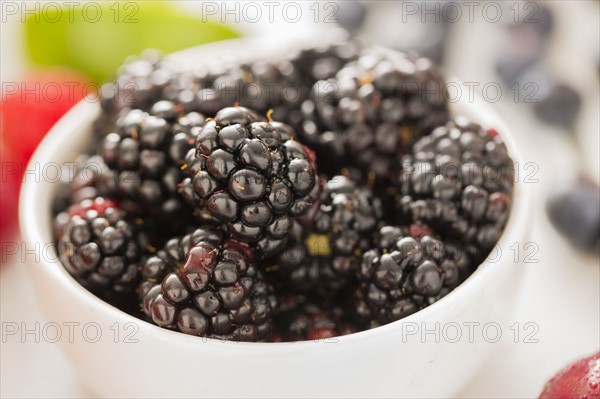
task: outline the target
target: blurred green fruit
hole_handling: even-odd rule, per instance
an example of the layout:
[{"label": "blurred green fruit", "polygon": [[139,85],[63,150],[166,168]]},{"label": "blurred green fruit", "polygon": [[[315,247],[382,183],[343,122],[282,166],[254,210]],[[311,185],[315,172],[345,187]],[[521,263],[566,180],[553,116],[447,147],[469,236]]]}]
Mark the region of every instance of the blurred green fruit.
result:
[{"label": "blurred green fruit", "polygon": [[53,7],[42,7],[38,13],[28,15],[25,23],[26,45],[29,57],[34,64],[46,66],[64,66],[78,69],[90,76],[98,82],[102,82],[112,77],[127,56],[138,54],[145,48],[154,48],[167,53],[210,42],[240,37],[238,33],[226,25],[212,21],[207,21],[184,14],[165,2],[121,2],[89,3],[83,6],[60,9]]}]

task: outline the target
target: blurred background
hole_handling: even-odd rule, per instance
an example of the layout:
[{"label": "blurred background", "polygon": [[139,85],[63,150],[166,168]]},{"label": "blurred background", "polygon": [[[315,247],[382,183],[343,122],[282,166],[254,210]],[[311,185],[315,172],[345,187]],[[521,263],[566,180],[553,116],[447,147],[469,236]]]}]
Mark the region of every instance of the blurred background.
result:
[{"label": "blurred background", "polygon": [[[600,348],[600,278],[598,253],[600,230],[600,83],[600,4],[596,1],[527,1],[495,2],[461,1],[225,2],[193,1],[1,2],[1,67],[0,150],[2,167],[0,233],[2,237],[1,296],[1,321],[27,322],[40,320],[23,271],[16,216],[19,187],[25,167],[39,141],[63,114],[84,97],[92,98],[101,83],[110,80],[128,55],[139,55],[145,48],[155,48],[167,53],[210,42],[250,36],[262,36],[265,48],[278,42],[292,42],[302,37],[332,34],[340,28],[371,43],[405,51],[422,53],[442,65],[450,82],[459,82],[463,96],[472,93],[493,107],[512,129],[526,161],[532,164],[533,182],[531,241],[537,244],[536,263],[522,265],[527,268],[524,299],[514,318],[515,322],[535,322],[539,327],[539,343],[498,347],[498,354],[462,393],[460,397],[528,397],[536,395],[546,379],[566,363]],[[1,397],[81,397],[87,394],[56,347],[48,343],[4,342],[3,338],[0,381]]]}]

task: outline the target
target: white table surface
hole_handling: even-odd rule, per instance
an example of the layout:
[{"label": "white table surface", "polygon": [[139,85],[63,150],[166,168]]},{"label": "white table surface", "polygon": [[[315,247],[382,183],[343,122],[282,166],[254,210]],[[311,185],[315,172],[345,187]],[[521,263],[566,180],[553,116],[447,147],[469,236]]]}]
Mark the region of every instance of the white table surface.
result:
[{"label": "white table surface", "polygon": [[[597,111],[600,107],[597,72],[590,67],[595,53],[589,51],[589,60],[581,60],[582,46],[594,46],[587,38],[598,37],[598,15],[590,12],[590,2],[580,2],[580,7],[564,7],[561,2],[552,2],[552,6],[560,10],[560,19],[568,22],[558,24],[559,54],[558,69],[571,68],[567,78],[587,96],[577,130],[582,144],[577,148],[564,132],[539,124],[522,104],[516,104],[505,97],[494,106],[516,133],[526,159],[539,165],[539,181],[535,188],[537,198],[531,210],[532,232],[529,240],[539,246],[538,263],[523,264],[525,270],[521,299],[511,321],[521,323],[532,322],[538,326],[537,343],[509,343],[505,339],[496,345],[487,363],[457,397],[535,397],[547,379],[568,362],[596,351],[600,346],[600,269],[598,257],[575,252],[556,232],[545,217],[543,205],[545,195],[565,171],[581,168],[598,179],[599,117]],[[25,397],[87,398],[92,396],[78,380],[77,374],[55,344],[29,336],[24,340],[17,336],[4,336],[0,343],[0,398]],[[31,326],[44,320],[38,309],[23,263],[17,253],[0,266],[0,319],[4,329],[8,322]],[[494,49],[484,45],[491,35],[498,34],[498,27],[479,23],[478,35],[472,35],[473,27],[458,26],[452,40],[451,48],[461,48],[462,54],[449,62],[448,71],[459,79],[483,82],[496,81],[489,64],[493,62]],[[590,24],[591,30],[569,29],[576,23]]]}]

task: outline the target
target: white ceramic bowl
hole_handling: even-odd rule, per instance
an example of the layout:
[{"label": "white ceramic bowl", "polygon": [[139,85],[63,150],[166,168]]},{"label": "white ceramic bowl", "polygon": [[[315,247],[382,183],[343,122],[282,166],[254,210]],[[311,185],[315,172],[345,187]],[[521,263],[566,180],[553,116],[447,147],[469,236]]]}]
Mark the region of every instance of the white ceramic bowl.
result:
[{"label": "white ceramic bowl", "polygon": [[[324,341],[292,343],[238,343],[198,338],[166,330],[137,319],[100,300],[77,283],[56,260],[54,249],[45,246],[53,242],[51,201],[57,188],[57,184],[29,179],[21,189],[20,222],[27,248],[46,248],[41,260],[27,264],[41,306],[50,326],[61,329],[60,344],[85,382],[95,394],[106,397],[369,397],[447,397],[452,395],[473,375],[494,345],[483,338],[481,328],[488,322],[498,323],[507,335],[507,317],[516,298],[523,266],[515,262],[509,247],[515,243],[524,243],[528,224],[528,196],[521,182],[516,183],[510,219],[499,244],[503,254],[494,261],[485,261],[470,278],[440,301],[404,319],[378,328]],[[36,151],[30,166],[69,162],[90,143],[91,126],[100,109],[96,103],[81,102],[59,121]],[[261,45],[258,41],[242,40],[214,44],[184,51],[170,57],[187,68],[222,54],[255,54]],[[452,113],[463,115],[501,132],[515,161],[522,160],[513,142],[510,130],[485,104],[464,99],[452,105]],[[469,323],[481,323],[472,340],[467,336]],[[423,329],[436,330],[438,322],[439,340],[433,334],[422,336]],[[462,334],[461,340],[454,342],[457,324]],[[272,54],[287,52],[288,48],[271,49]],[[492,329],[488,336],[495,337]]]}]

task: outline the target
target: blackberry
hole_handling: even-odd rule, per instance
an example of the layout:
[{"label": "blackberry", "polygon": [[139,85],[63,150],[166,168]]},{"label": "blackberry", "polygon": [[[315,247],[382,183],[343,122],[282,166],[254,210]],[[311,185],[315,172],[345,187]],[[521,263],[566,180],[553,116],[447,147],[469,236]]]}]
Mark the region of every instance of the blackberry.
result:
[{"label": "blackberry", "polygon": [[139,227],[133,222],[126,212],[119,208],[115,201],[99,197],[93,200],[85,200],[70,207],[68,211],[57,216],[56,223],[56,230],[58,234],[58,251],[62,264],[75,279],[91,291],[107,298],[133,292],[138,281],[139,274],[138,269],[145,257],[146,249],[140,245],[139,235]]},{"label": "blackberry", "polygon": [[101,138],[112,130],[117,119],[122,113],[134,109],[149,110],[153,103],[160,100],[163,91],[175,74],[174,67],[163,61],[160,53],[154,50],[147,50],[139,57],[131,57],[120,67],[115,81],[102,85],[100,93],[102,113],[95,123],[96,137]]},{"label": "blackberry", "polygon": [[316,341],[325,340],[359,331],[359,326],[342,307],[333,305],[329,303],[325,303],[319,298],[311,298],[300,295],[288,295],[282,299],[278,315],[275,319],[275,333],[271,340],[276,341],[283,341],[288,342],[314,340]]},{"label": "blackberry", "polygon": [[246,242],[257,243],[264,248],[274,248],[280,246],[292,227],[292,219],[306,213],[314,190],[316,178],[313,155],[305,146],[291,138],[286,140],[290,129],[281,124],[262,122],[254,112],[242,107],[231,107],[220,110],[214,119],[198,130],[195,141],[195,148],[188,152],[183,169],[187,175],[181,186],[182,195],[196,208],[206,208],[215,217],[227,224],[229,232],[238,239]]},{"label": "blackberry", "polygon": [[151,321],[159,326],[192,335],[238,341],[264,341],[271,335],[273,310],[276,306],[275,298],[272,294],[272,289],[254,265],[248,247],[234,241],[222,241],[223,232],[218,230],[200,229],[179,239],[172,240],[155,256],[148,259],[141,272],[145,280],[139,287],[143,312]]},{"label": "blackberry", "polygon": [[179,193],[179,185],[183,178],[181,168],[186,154],[193,146],[195,128],[203,125],[205,120],[204,116],[195,112],[183,114],[181,107],[163,99],[152,106],[149,113],[139,110],[132,110],[118,120],[116,131],[105,136],[101,145],[100,152],[107,169],[102,172],[100,185],[102,194],[118,198],[124,208],[143,217],[151,215],[160,227],[169,227],[167,235],[176,233],[181,225],[189,216],[189,212]]},{"label": "blackberry", "polygon": [[[383,217],[381,203],[369,188],[364,186],[359,186],[356,182],[345,176],[335,176],[324,184],[319,200],[315,207],[314,211],[308,214],[303,222],[311,224],[315,232],[319,234],[326,234],[331,237],[332,251],[344,254],[349,254],[354,251],[349,244],[359,242],[359,237],[372,233]],[[356,239],[349,238],[354,236]]]},{"label": "blackberry", "polygon": [[200,80],[205,82],[199,93],[201,111],[213,117],[223,107],[240,106],[249,108],[262,115],[272,112],[272,119],[291,125],[295,131],[302,127],[302,115],[300,111],[300,106],[304,100],[308,98],[313,83],[306,84],[298,64],[295,60],[280,59],[280,60],[245,62],[203,70],[197,74]]},{"label": "blackberry", "polygon": [[402,171],[397,179],[396,186],[398,190],[397,203],[398,214],[400,223],[409,224],[422,224],[440,232],[445,237],[460,237],[465,243],[476,244],[481,250],[481,259],[485,258],[490,248],[498,241],[508,218],[514,177],[514,169],[506,147],[498,133],[492,129],[485,129],[460,117],[438,128],[429,135],[421,139],[413,146],[412,153],[402,157]]},{"label": "blackberry", "polygon": [[220,103],[220,108],[230,107],[236,105],[250,108],[261,114],[266,114],[270,109],[274,109],[275,118],[286,115],[286,110],[291,108],[298,107],[302,99],[307,97],[309,89],[304,87],[298,83],[299,77],[297,71],[288,60],[266,62],[262,60],[249,63],[242,63],[229,69],[226,73],[216,78],[213,85],[217,97]]},{"label": "blackberry", "polygon": [[276,267],[290,284],[292,289],[303,291],[311,289],[327,290],[334,292],[352,278],[359,268],[361,254],[370,247],[370,237],[382,218],[381,203],[367,187],[357,187],[355,182],[344,176],[336,176],[325,183],[319,198],[313,207],[301,220],[305,227],[296,226],[292,233],[287,246],[278,258]]},{"label": "blackberry", "polygon": [[[550,80],[551,84],[545,87],[545,91],[540,97],[539,101],[536,101],[533,107],[535,113],[538,118],[544,122],[566,128],[570,128],[574,126],[580,113],[582,106],[582,97],[574,88],[564,83]],[[530,80],[525,82],[531,82]]]},{"label": "blackberry", "polygon": [[403,318],[440,299],[453,289],[473,271],[473,263],[467,252],[458,244],[448,244],[431,235],[415,238],[407,234],[407,228],[395,226],[383,226],[376,235],[377,247],[365,252],[362,258],[359,276],[361,283],[356,296],[356,310],[358,317],[374,326],[394,321]]},{"label": "blackberry", "polygon": [[186,113],[193,112],[198,112],[211,117],[221,108],[220,103],[213,85],[216,78],[226,73],[226,66],[223,64],[206,64],[201,67],[193,71],[182,71],[175,74],[173,76],[165,87],[161,94],[161,99],[166,100],[181,106]]},{"label": "blackberry", "polygon": [[578,248],[592,252],[600,250],[600,189],[597,184],[582,175],[574,179],[566,180],[553,189],[546,202],[546,212],[549,219],[556,229],[572,244]]},{"label": "blackberry", "polygon": [[333,36],[337,35],[332,42],[319,46],[303,48],[293,54],[290,58],[290,62],[296,69],[304,86],[310,88],[319,80],[325,80],[334,77],[337,72],[346,64],[357,59],[366,45],[359,39],[355,38],[348,40],[345,34],[339,36],[337,31]]},{"label": "blackberry", "polygon": [[398,153],[406,152],[417,139],[428,133],[436,126],[448,120],[447,95],[444,77],[432,62],[424,58],[412,59],[401,53],[394,53],[371,49],[364,52],[358,60],[349,63],[331,79],[318,81],[313,87],[311,97],[302,104],[303,124],[299,139],[315,148],[318,157],[330,160],[327,171],[338,169],[348,163],[368,170],[381,180],[390,177]]}]

